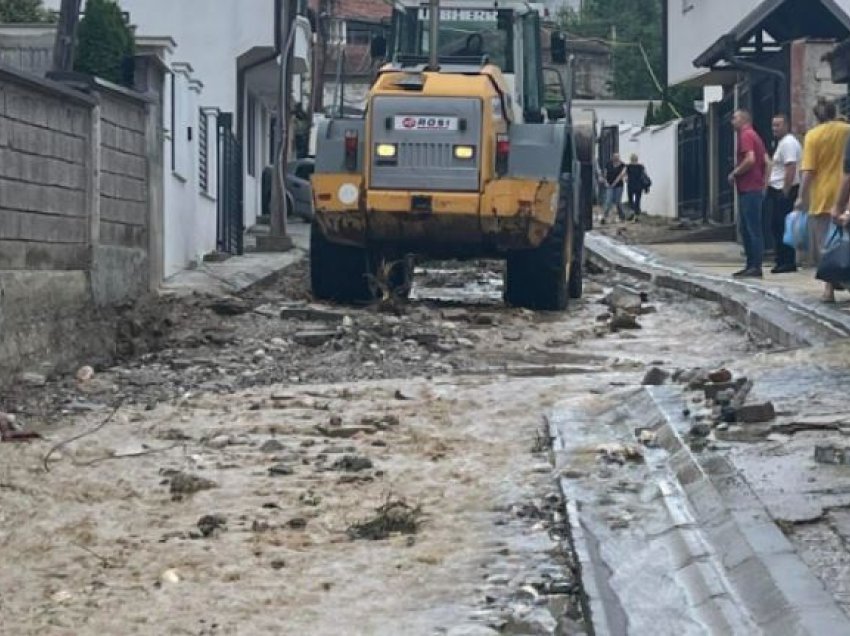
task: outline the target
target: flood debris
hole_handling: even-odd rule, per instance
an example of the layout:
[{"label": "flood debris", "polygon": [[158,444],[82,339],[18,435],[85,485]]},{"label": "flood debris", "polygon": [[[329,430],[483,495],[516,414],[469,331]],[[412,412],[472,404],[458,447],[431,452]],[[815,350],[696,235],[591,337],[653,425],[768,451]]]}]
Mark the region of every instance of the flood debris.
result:
[{"label": "flood debris", "polygon": [[332,464],[332,469],[335,470],[345,472],[358,472],[373,468],[373,461],[367,457],[355,455],[345,455]]},{"label": "flood debris", "polygon": [[213,301],[209,304],[209,308],[215,313],[221,316],[235,316],[247,313],[251,308],[249,304],[243,299],[235,297],[224,297]]},{"label": "flood debris", "polygon": [[608,295],[604,298],[602,302],[616,312],[623,312],[637,314],[641,311],[642,304],[649,299],[646,293],[624,285],[616,285]]},{"label": "flood debris", "polygon": [[395,534],[412,535],[417,533],[421,527],[423,514],[420,506],[412,506],[402,499],[394,499],[390,497],[387,501],[375,510],[375,514],[370,518],[353,524],[345,531],[351,540],[384,540]]},{"label": "flood debris", "polygon": [[656,366],[652,366],[645,374],[641,384],[645,386],[659,386],[664,384],[670,376],[668,372]]},{"label": "flood debris", "polygon": [[192,474],[179,471],[168,472],[170,485],[169,490],[172,495],[178,497],[186,495],[190,495],[205,490],[212,489],[217,487],[217,483],[211,480]]},{"label": "flood debris", "polygon": [[617,332],[623,330],[637,330],[642,329],[642,327],[634,316],[628,313],[616,313],[609,321],[608,326],[611,332]]},{"label": "flood debris", "polygon": [[227,528],[227,518],[220,514],[203,515],[198,521],[197,524],[198,529],[203,537],[210,537]]},{"label": "flood debris", "polygon": [[827,445],[816,445],[814,449],[814,458],[816,462],[821,464],[842,465],[850,465],[850,447],[846,446],[839,446],[832,443]]},{"label": "flood debris", "polygon": [[605,462],[623,465],[627,462],[644,462],[644,454],[642,448],[636,444],[622,443],[607,443],[596,446],[596,452]]}]

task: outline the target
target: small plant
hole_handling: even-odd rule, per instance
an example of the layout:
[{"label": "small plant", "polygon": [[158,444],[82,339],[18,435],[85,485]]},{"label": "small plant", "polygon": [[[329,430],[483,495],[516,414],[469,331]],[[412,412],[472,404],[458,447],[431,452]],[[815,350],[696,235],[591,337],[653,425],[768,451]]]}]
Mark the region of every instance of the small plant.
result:
[{"label": "small plant", "polygon": [[126,86],[131,86],[133,82],[133,56],[136,49],[133,34],[116,0],[87,0],[85,14],[79,25],[75,61],[75,70]]}]

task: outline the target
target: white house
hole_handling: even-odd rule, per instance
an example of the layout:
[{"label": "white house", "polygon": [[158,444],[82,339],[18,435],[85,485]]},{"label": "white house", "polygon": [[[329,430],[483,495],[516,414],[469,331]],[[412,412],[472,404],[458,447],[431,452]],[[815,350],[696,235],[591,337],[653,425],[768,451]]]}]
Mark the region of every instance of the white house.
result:
[{"label": "white house", "polygon": [[[165,186],[165,274],[169,275],[196,262],[200,255],[217,250],[232,251],[226,230],[234,234],[255,223],[262,210],[262,171],[273,162],[275,117],[280,78],[278,20],[282,0],[118,0],[135,31],[140,50],[153,50],[169,68],[164,112],[166,135],[166,175],[171,175]],[[298,16],[293,47],[293,92],[298,100],[308,82],[311,39],[308,19]],[[231,179],[225,183],[219,141],[228,136],[228,127],[241,148],[242,174],[233,182],[242,187],[238,197],[221,198]],[[234,223],[221,217],[234,211],[242,217]],[[45,0],[46,7],[57,9],[61,0]]]}]

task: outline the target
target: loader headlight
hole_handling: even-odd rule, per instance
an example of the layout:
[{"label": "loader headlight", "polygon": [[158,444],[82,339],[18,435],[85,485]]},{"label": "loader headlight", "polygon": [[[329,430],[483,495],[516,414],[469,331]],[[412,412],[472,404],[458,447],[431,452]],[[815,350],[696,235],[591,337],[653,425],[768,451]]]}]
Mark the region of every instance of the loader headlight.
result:
[{"label": "loader headlight", "polygon": [[382,144],[377,144],[375,152],[376,152],[377,157],[384,159],[391,159],[396,157],[397,152],[397,148],[395,144],[380,143]]},{"label": "loader headlight", "polygon": [[473,146],[460,145],[456,145],[454,148],[454,154],[455,158],[462,160],[469,160],[473,158],[475,154],[475,150]]}]

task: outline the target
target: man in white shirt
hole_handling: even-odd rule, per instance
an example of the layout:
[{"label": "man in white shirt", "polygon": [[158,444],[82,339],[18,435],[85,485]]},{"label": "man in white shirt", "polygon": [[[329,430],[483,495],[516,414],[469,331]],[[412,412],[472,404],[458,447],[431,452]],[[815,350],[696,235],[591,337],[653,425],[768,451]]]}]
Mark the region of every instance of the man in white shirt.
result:
[{"label": "man in white shirt", "polygon": [[771,163],[766,201],[767,211],[771,224],[776,250],[776,265],[771,271],[775,274],[793,272],[797,270],[795,250],[783,243],[786,216],[791,212],[798,195],[800,181],[798,168],[802,158],[802,146],[794,136],[790,134],[788,116],[778,113],[772,120],[772,131],[777,145]]}]

